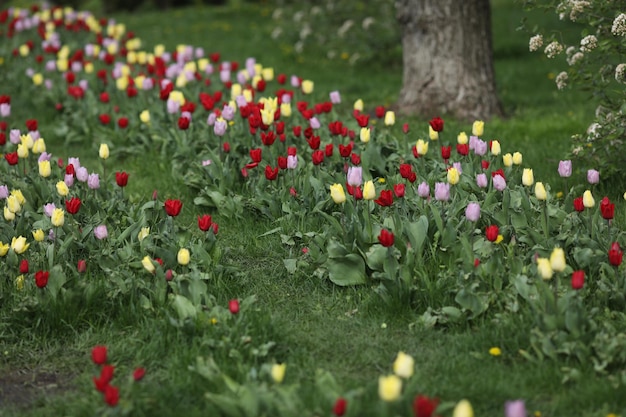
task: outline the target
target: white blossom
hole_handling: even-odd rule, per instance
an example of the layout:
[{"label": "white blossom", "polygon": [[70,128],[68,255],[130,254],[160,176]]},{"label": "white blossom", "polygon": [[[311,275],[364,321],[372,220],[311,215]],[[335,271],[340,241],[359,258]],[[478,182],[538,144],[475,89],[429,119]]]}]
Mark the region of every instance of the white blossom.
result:
[{"label": "white blossom", "polygon": [[544,52],[548,58],[553,58],[563,52],[563,47],[558,41],[554,41],[549,44],[545,48]]},{"label": "white blossom", "polygon": [[585,52],[589,52],[596,48],[597,46],[597,38],[593,35],[588,35],[582,39],[580,43],[580,47],[581,51]]},{"label": "white blossom", "polygon": [[622,13],[615,18],[613,22],[611,31],[613,35],[618,36],[626,36],[626,14]]},{"label": "white blossom", "polygon": [[567,72],[563,71],[564,72],[559,73],[556,78],[556,84],[558,89],[561,90],[565,88],[567,84],[568,76]]},{"label": "white blossom", "polygon": [[542,35],[538,34],[530,38],[529,44],[529,48],[531,52],[533,52],[539,50],[543,45],[543,39]]},{"label": "white blossom", "polygon": [[616,81],[622,83],[626,83],[626,65],[625,63],[621,63],[616,67],[615,72],[615,77]]}]

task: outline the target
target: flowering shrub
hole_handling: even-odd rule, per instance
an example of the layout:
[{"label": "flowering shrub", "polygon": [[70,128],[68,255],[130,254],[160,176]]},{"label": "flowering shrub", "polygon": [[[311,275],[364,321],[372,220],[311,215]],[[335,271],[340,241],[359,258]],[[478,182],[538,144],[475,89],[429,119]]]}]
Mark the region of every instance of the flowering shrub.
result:
[{"label": "flowering shrub", "polygon": [[525,6],[555,12],[560,20],[575,22],[581,29],[581,34],[576,44],[570,44],[558,37],[556,33],[550,34],[549,28],[542,28],[530,38],[529,47],[531,51],[543,51],[549,59],[563,59],[565,67],[556,77],[555,81],[559,90],[572,86],[589,91],[598,106],[593,117],[593,122],[585,132],[573,137],[572,156],[583,164],[597,167],[606,180],[620,180],[619,176],[624,160],[619,151],[623,145],[623,134],[626,123],[623,106],[625,99],[623,86],[626,82],[626,63],[620,61],[626,37],[626,10],[621,9],[622,3],[609,1],[550,1],[536,2],[524,1]]}]

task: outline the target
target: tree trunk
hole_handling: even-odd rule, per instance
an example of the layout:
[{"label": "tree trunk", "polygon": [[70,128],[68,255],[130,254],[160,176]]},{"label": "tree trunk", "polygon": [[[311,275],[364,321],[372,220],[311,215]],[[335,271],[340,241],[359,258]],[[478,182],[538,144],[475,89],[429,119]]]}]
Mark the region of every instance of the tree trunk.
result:
[{"label": "tree trunk", "polygon": [[489,0],[397,0],[397,20],[402,29],[403,63],[403,85],[397,103],[397,111],[404,114],[420,115],[428,118],[445,114],[469,121],[486,119],[504,114],[496,93],[495,78],[492,56],[491,17]]}]

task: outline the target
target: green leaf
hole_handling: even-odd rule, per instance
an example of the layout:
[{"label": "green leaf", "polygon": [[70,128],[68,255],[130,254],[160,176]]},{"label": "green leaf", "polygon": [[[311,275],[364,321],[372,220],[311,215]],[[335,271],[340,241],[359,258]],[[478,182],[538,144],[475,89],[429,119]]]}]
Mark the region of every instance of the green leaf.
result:
[{"label": "green leaf", "polygon": [[363,258],[356,254],[349,254],[343,257],[329,257],[327,264],[328,267],[330,280],[337,285],[344,286],[366,284],[365,265]]},{"label": "green leaf", "polygon": [[378,271],[382,271],[384,262],[388,252],[387,248],[381,245],[372,245],[368,251],[365,255],[365,259],[368,267],[373,270]]},{"label": "green leaf", "polygon": [[56,299],[59,292],[62,287],[66,282],[67,278],[62,269],[60,265],[55,265],[49,272],[49,279],[46,287],[50,293],[53,299]]},{"label": "green leaf", "polygon": [[293,274],[296,272],[297,268],[297,260],[295,259],[284,259],[283,261],[284,265],[287,270],[289,274]]},{"label": "green leaf", "polygon": [[477,295],[463,288],[456,294],[455,301],[465,309],[471,311],[473,318],[483,313],[488,308],[488,304]]},{"label": "green leaf", "polygon": [[405,231],[407,234],[413,250],[417,253],[421,254],[424,243],[427,237],[429,224],[428,223],[428,218],[424,215],[423,215],[415,222],[408,223],[405,227]]},{"label": "green leaf", "polygon": [[190,300],[183,296],[176,294],[173,297],[172,306],[178,315],[179,319],[184,320],[188,318],[195,318],[197,314],[196,308]]}]

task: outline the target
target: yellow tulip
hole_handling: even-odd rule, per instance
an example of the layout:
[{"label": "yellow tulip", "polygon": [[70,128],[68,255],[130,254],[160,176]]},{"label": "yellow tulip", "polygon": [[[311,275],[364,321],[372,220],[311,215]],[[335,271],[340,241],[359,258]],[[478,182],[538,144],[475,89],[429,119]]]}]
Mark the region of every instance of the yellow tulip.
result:
[{"label": "yellow tulip", "polygon": [[147,237],[149,235],[150,231],[150,227],[142,227],[139,233],[138,234],[138,240],[141,241]]},{"label": "yellow tulip", "polygon": [[48,160],[44,160],[39,162],[38,163],[40,177],[41,176],[45,178],[50,176],[51,174],[51,170],[50,161]]},{"label": "yellow tulip", "polygon": [[512,161],[514,165],[521,165],[523,160],[522,154],[519,152],[515,152],[512,157]]},{"label": "yellow tulip", "polygon": [[468,400],[464,399],[460,401],[459,401],[455,407],[453,411],[453,413],[452,417],[474,417],[474,413],[471,404]]},{"label": "yellow tulip", "polygon": [[19,291],[23,290],[24,286],[24,281],[25,279],[23,274],[17,277],[15,281],[16,289]]},{"label": "yellow tulip", "polygon": [[42,84],[44,80],[43,76],[41,73],[37,73],[32,76],[32,80],[34,85],[38,86]]},{"label": "yellow tulip", "polygon": [[464,132],[460,132],[457,137],[457,143],[462,145],[468,143],[468,137],[466,133]]},{"label": "yellow tulip", "polygon": [[18,189],[15,189],[10,192],[10,195],[15,196],[18,200],[21,205],[24,205],[25,203],[25,199],[22,192]]},{"label": "yellow tulip", "polygon": [[331,197],[336,204],[340,204],[345,202],[346,201],[346,197],[345,193],[341,184],[337,183],[331,185],[330,188]]},{"label": "yellow tulip", "polygon": [[274,110],[266,108],[260,110],[261,115],[263,124],[268,126],[272,124],[274,121]]},{"label": "yellow tulip", "polygon": [[378,390],[380,399],[389,402],[397,400],[400,396],[402,388],[402,380],[398,376],[394,375],[390,375],[388,376],[380,376]]},{"label": "yellow tulip", "polygon": [[403,378],[409,378],[413,375],[414,371],[414,361],[413,357],[401,351],[400,351],[396,359],[393,364],[393,370],[396,375]]},{"label": "yellow tulip", "polygon": [[484,121],[478,120],[474,122],[472,128],[472,135],[477,136],[482,136],[484,132]]},{"label": "yellow tulip", "polygon": [[45,142],[43,138],[39,138],[33,143],[32,152],[36,154],[40,154],[46,151],[46,147]]},{"label": "yellow tulip", "polygon": [[274,78],[274,69],[271,67],[267,67],[269,68],[263,68],[262,72],[261,70],[262,77],[264,80],[268,82],[273,80]]},{"label": "yellow tulip", "polygon": [[22,143],[19,143],[17,147],[17,153],[19,158],[27,158],[29,154],[29,150],[26,144]]},{"label": "yellow tulip", "polygon": [[110,153],[108,145],[104,143],[101,143],[99,149],[99,156],[100,158],[105,160],[109,158]]},{"label": "yellow tulip", "polygon": [[537,182],[535,185],[535,195],[538,200],[545,201],[547,198],[547,193],[544,186],[542,182]]},{"label": "yellow tulip", "polygon": [[21,45],[20,46],[18,50],[20,55],[20,56],[24,57],[28,55],[30,51],[29,45],[23,44]]},{"label": "yellow tulip", "polygon": [[277,383],[281,383],[284,379],[286,368],[286,364],[284,363],[282,364],[273,364],[271,370],[271,375],[273,380]]},{"label": "yellow tulip", "polygon": [[416,149],[417,153],[421,156],[425,155],[428,151],[429,143],[421,139],[419,139],[416,144]]},{"label": "yellow tulip", "polygon": [[11,248],[15,253],[20,254],[24,253],[28,248],[30,244],[26,242],[26,238],[22,236],[18,236],[20,237],[13,237],[12,240],[11,244]]},{"label": "yellow tulip", "polygon": [[178,252],[177,256],[177,260],[180,265],[184,266],[189,264],[190,260],[190,254],[189,250],[185,248],[181,248]]},{"label": "yellow tulip", "polygon": [[0,243],[0,257],[2,257],[6,255],[7,254],[10,247],[9,244],[5,244],[1,242]]},{"label": "yellow tulip", "polygon": [[439,138],[439,136],[438,132],[433,129],[432,126],[429,125],[429,136],[430,140],[438,140]]},{"label": "yellow tulip", "polygon": [[42,229],[38,229],[34,231],[33,230],[32,234],[35,241],[40,242],[44,240],[44,233]]},{"label": "yellow tulip", "polygon": [[506,167],[511,167],[513,163],[513,159],[511,154],[510,153],[506,153],[508,154],[503,155],[503,165]]},{"label": "yellow tulip", "polygon": [[370,137],[371,133],[370,128],[364,127],[362,127],[360,131],[360,138],[361,142],[366,143],[367,143],[370,141]]},{"label": "yellow tulip", "polygon": [[448,169],[447,174],[447,179],[448,183],[452,185],[456,185],[459,181],[460,178],[459,173],[457,169],[453,167],[452,167]]},{"label": "yellow tulip", "polygon": [[354,111],[355,110],[359,110],[357,111],[362,112],[364,107],[364,103],[362,99],[357,99],[359,100],[356,100],[353,106]]},{"label": "yellow tulip", "polygon": [[309,94],[313,92],[314,86],[314,82],[310,80],[303,80],[301,86],[302,90],[304,94]]},{"label": "yellow tulip", "polygon": [[14,220],[15,218],[15,213],[11,212],[7,206],[5,206],[4,209],[4,216],[5,220],[10,221]]},{"label": "yellow tulip", "polygon": [[126,90],[129,84],[129,81],[127,77],[123,75],[120,76],[120,77],[116,79],[116,86],[118,90],[122,91]]},{"label": "yellow tulip", "polygon": [[64,225],[64,215],[65,213],[63,209],[59,208],[55,208],[52,213],[51,218],[51,223],[56,227],[60,227]]},{"label": "yellow tulip", "polygon": [[15,214],[21,211],[21,205],[17,197],[13,195],[9,195],[6,200],[6,205],[7,203],[8,210]]},{"label": "yellow tulip", "polygon": [[538,258],[537,261],[537,269],[539,273],[544,280],[548,280],[552,278],[553,272],[551,265],[550,260],[546,258]]},{"label": "yellow tulip", "polygon": [[557,247],[553,249],[550,258],[550,265],[553,271],[558,272],[562,272],[566,267],[566,263],[564,251],[562,248]]},{"label": "yellow tulip", "polygon": [[384,123],[386,126],[390,126],[395,124],[395,113],[392,111],[387,111],[385,115],[384,122]]},{"label": "yellow tulip", "polygon": [[142,260],[141,262],[143,266],[148,272],[153,273],[154,273],[156,269],[154,264],[149,256],[145,256]]},{"label": "yellow tulip", "polygon": [[140,120],[145,124],[149,124],[150,122],[150,114],[149,110],[145,110],[140,113]]},{"label": "yellow tulip", "polygon": [[522,184],[526,186],[530,186],[534,183],[534,179],[533,170],[528,168],[523,169],[522,180]]},{"label": "yellow tulip", "polygon": [[584,207],[589,208],[591,208],[595,206],[595,201],[592,194],[590,190],[586,190],[583,194],[583,203]]},{"label": "yellow tulip", "polygon": [[28,149],[31,149],[34,145],[34,141],[30,133],[26,133],[28,134],[22,135],[20,136],[20,140],[21,144],[25,145]]},{"label": "yellow tulip", "polygon": [[363,192],[363,199],[367,200],[371,200],[375,199],[376,195],[376,192],[375,187],[373,181],[372,182],[371,180],[364,183]]},{"label": "yellow tulip", "polygon": [[491,153],[496,156],[500,154],[501,152],[501,146],[499,142],[500,141],[494,140],[491,144]]},{"label": "yellow tulip", "polygon": [[60,181],[56,183],[56,187],[57,191],[60,196],[67,196],[69,193],[69,189],[67,185],[64,181]]},{"label": "yellow tulip", "polygon": [[281,117],[290,117],[292,114],[291,104],[289,103],[281,103],[280,107]]},{"label": "yellow tulip", "polygon": [[231,99],[235,99],[242,94],[242,88],[241,84],[237,83],[235,83],[231,85]]}]

